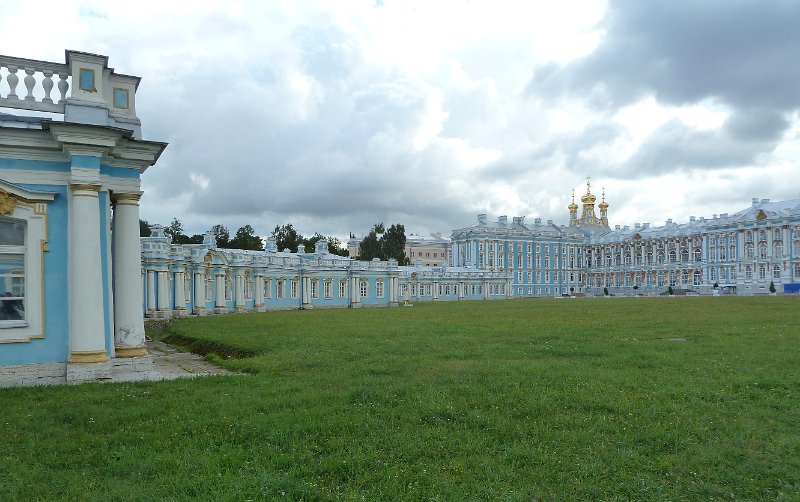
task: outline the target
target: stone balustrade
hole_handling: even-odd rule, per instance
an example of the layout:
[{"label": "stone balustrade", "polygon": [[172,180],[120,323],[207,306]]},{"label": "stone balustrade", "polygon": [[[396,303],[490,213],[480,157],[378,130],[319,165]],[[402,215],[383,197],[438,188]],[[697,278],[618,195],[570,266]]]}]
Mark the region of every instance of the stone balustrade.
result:
[{"label": "stone balustrade", "polygon": [[[70,69],[67,64],[55,63],[0,55],[0,106],[10,108],[59,113],[64,113],[71,79]],[[54,98],[54,86],[56,94]]]}]

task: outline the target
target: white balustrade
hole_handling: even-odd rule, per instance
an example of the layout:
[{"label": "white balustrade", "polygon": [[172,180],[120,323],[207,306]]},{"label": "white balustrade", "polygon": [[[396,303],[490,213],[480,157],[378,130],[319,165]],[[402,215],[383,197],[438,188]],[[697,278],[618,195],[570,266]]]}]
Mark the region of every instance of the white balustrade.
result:
[{"label": "white balustrade", "polygon": [[[0,55],[0,70],[6,69],[5,83],[8,87],[7,95],[2,95],[3,83],[3,74],[0,72],[0,107],[13,108],[58,113],[64,113],[66,101],[71,79],[69,65]],[[25,89],[25,95],[21,99],[17,90],[20,80],[20,69],[24,73],[23,82]],[[57,90],[60,95],[56,103],[51,96],[54,85],[53,76],[58,76]]]}]

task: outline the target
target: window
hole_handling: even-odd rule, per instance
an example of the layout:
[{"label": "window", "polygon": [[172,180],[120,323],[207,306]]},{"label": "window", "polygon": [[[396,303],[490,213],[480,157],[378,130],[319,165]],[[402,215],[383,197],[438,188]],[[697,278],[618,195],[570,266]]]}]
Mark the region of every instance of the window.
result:
[{"label": "window", "polygon": [[712,267],[710,270],[710,280],[712,281],[716,281],[717,279],[717,269]]},{"label": "window", "polygon": [[781,269],[780,265],[775,264],[773,270],[773,279],[780,279],[781,275]]},{"label": "window", "polygon": [[285,297],[285,279],[282,277],[277,280],[276,287],[276,298],[282,301]]},{"label": "window", "polygon": [[319,280],[315,278],[311,280],[311,284],[310,287],[311,289],[310,294],[312,299],[318,299],[319,297]]},{"label": "window", "polygon": [[93,69],[81,68],[79,74],[79,86],[80,90],[88,92],[96,92],[95,81],[95,73]]},{"label": "window", "polygon": [[758,253],[759,259],[766,259],[767,257],[767,248],[766,243],[762,242],[759,245],[759,255]]},{"label": "window", "polygon": [[702,275],[700,271],[699,270],[695,270],[693,274],[693,285],[695,286],[699,286],[701,285]]},{"label": "window", "polygon": [[0,180],[0,214],[4,215],[0,220],[0,303],[0,343],[27,342],[34,338],[40,338],[44,336],[43,326],[44,290],[47,280],[43,275],[42,265],[44,252],[47,245],[47,202],[53,200],[55,194],[44,192],[31,192],[21,187],[7,186]]},{"label": "window", "polygon": [[752,280],[752,267],[749,265],[748,264],[745,268],[745,280]]},{"label": "window", "polygon": [[367,298],[368,294],[368,281],[364,278],[360,283],[360,294],[361,298]]},{"label": "window", "polygon": [[114,88],[113,94],[114,98],[114,107],[122,109],[127,109],[129,106],[129,94],[127,89]]},{"label": "window", "polygon": [[339,282],[339,298],[342,299],[347,298],[348,285],[348,281],[345,279],[341,279]]},{"label": "window", "polygon": [[299,281],[297,277],[291,279],[290,286],[290,290],[291,298],[293,299],[297,299],[298,297],[298,289]]},{"label": "window", "polygon": [[27,326],[26,320],[25,281],[26,277],[25,270],[25,235],[26,225],[23,221],[3,220],[0,223],[0,282],[0,304],[0,327],[19,326]]},{"label": "window", "polygon": [[213,296],[213,278],[209,271],[207,270],[204,277],[205,281],[205,301],[208,302],[212,300]]},{"label": "window", "polygon": [[324,280],[324,298],[327,299],[332,299],[332,280],[329,278]]},{"label": "window", "polygon": [[231,300],[233,292],[232,291],[232,281],[231,277],[229,273],[226,273],[224,281],[224,294],[225,300]]},{"label": "window", "polygon": [[384,298],[384,283],[382,279],[378,279],[376,282],[376,297],[379,298]]},{"label": "window", "polygon": [[263,296],[265,300],[267,299],[271,299],[271,278],[269,277],[265,277],[263,283]]},{"label": "window", "polygon": [[247,300],[251,300],[253,295],[253,280],[251,274],[247,273],[244,278],[244,298]]}]

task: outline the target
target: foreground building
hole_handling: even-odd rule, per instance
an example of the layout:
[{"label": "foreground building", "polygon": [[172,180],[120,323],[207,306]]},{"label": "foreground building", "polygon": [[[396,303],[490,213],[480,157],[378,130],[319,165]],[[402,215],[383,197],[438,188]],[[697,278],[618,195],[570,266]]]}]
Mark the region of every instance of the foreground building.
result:
[{"label": "foreground building", "polygon": [[595,212],[596,197],[591,193],[591,186],[587,181],[587,192],[581,197],[582,209],[580,216],[574,198],[569,207],[569,223],[565,226],[535,219],[532,224],[526,224],[523,217],[515,217],[510,221],[503,215],[495,222],[488,222],[485,214],[478,215],[478,223],[452,232],[453,264],[511,274],[513,294],[517,296],[556,296],[574,294],[604,295],[660,294],[670,287],[704,294],[766,295],[772,282],[778,293],[800,293],[800,199],[776,202],[765,199],[752,199],[752,205],[733,214],[713,215],[711,219],[691,217],[689,222],[678,224],[669,219],[664,225],[655,227],[644,223],[610,229],[608,221],[608,205],[604,197],[599,205],[600,215]]},{"label": "foreground building", "polygon": [[0,56],[0,108],[23,110],[24,116],[0,113],[0,278],[0,371],[21,375],[29,372],[76,380],[99,377],[109,370],[109,359],[144,356],[144,332],[141,314],[138,206],[141,174],[156,161],[167,144],[142,140],[135,99],[140,78],[114,72],[105,56],[66,50],[66,63],[58,63]]}]

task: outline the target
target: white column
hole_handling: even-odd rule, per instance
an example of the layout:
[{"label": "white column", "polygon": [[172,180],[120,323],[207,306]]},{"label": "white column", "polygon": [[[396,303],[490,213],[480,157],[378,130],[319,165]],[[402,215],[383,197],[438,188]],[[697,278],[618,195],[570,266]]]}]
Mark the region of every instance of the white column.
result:
[{"label": "white column", "polygon": [[[115,352],[117,357],[134,357],[146,355],[144,325],[141,313],[141,249],[139,233],[139,193],[133,194],[116,194],[111,198],[114,203],[113,224],[113,276],[115,343]],[[150,286],[148,282],[148,308],[150,296]]]},{"label": "white column", "polygon": [[434,281],[433,286],[433,297],[434,301],[438,301],[439,299],[439,283],[438,281]]},{"label": "white column", "polygon": [[[91,363],[104,362],[109,359],[105,350],[104,305],[101,263],[100,229],[100,212],[98,196],[100,186],[84,184],[71,184],[71,208],[69,229],[68,258],[70,270],[69,279],[69,363]],[[132,288],[138,283],[138,279],[131,284]]]},{"label": "white column", "polygon": [[157,311],[167,311],[169,307],[169,300],[170,294],[168,286],[168,282],[167,271],[157,271],[158,290],[157,299]]},{"label": "white column", "polygon": [[175,289],[174,310],[179,311],[179,314],[183,314],[183,311],[185,311],[185,272],[175,272]]},{"label": "white column", "polygon": [[216,276],[216,295],[215,308],[225,308],[225,276],[223,271],[217,271]]},{"label": "white column", "polygon": [[194,313],[205,309],[205,278],[203,273],[199,271],[194,273],[195,284],[194,282]]},{"label": "white column", "polygon": [[360,279],[358,275],[352,275],[351,292],[351,304],[353,307],[360,306]]},{"label": "white column", "polygon": [[155,298],[155,271],[151,270],[146,270],[147,282],[147,314],[151,316],[156,307]]},{"label": "white column", "polygon": [[235,309],[242,309],[244,305],[244,297],[243,293],[244,285],[244,277],[241,271],[237,271],[234,277],[235,281]]},{"label": "white column", "polygon": [[257,307],[263,306],[264,300],[264,286],[263,277],[260,273],[255,276],[254,285],[255,290],[254,293],[254,306]]}]

